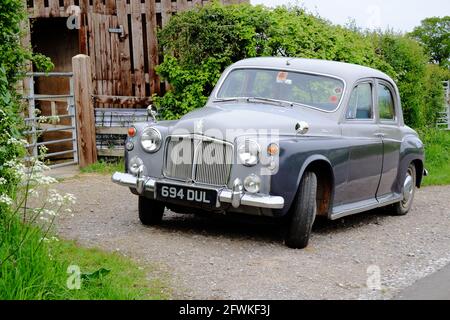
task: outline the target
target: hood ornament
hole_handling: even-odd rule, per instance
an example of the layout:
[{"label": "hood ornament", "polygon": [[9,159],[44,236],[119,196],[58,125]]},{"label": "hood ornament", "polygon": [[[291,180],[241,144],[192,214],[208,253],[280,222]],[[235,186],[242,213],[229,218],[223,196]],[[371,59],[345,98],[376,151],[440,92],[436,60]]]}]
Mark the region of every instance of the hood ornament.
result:
[{"label": "hood ornament", "polygon": [[153,122],[157,122],[157,110],[155,106],[151,104],[147,106],[147,113],[149,116],[153,121]]},{"label": "hood ornament", "polygon": [[295,129],[298,134],[302,134],[302,135],[307,133],[309,129],[309,125],[308,123],[304,121],[300,121],[295,125]]}]

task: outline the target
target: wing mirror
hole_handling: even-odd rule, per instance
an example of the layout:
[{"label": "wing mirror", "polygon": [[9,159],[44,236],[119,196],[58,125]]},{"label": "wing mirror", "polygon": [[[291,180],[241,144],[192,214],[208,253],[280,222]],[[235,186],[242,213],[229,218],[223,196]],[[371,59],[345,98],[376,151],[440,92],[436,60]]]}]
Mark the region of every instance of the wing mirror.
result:
[{"label": "wing mirror", "polygon": [[148,115],[149,115],[155,123],[157,120],[157,111],[156,107],[154,107],[151,103],[149,106],[148,104],[147,111]]}]

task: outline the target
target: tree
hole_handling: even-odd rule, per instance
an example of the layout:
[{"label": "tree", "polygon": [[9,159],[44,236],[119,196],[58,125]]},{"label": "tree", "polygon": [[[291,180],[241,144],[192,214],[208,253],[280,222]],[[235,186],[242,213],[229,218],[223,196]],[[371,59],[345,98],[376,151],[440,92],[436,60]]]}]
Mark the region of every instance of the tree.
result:
[{"label": "tree", "polygon": [[430,56],[431,61],[445,67],[450,67],[450,16],[446,16],[444,17],[433,17],[422,20],[420,26],[416,27],[410,35],[417,40],[422,43]]}]

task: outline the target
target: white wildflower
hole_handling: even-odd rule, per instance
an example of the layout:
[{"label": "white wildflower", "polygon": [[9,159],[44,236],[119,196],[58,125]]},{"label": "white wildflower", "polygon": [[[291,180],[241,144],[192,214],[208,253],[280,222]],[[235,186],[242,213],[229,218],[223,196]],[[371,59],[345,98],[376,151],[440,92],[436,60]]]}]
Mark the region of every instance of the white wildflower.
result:
[{"label": "white wildflower", "polygon": [[50,204],[54,204],[60,206],[64,203],[64,197],[57,192],[56,190],[52,189],[50,189],[49,192],[49,196],[47,200]]},{"label": "white wildflower", "polygon": [[48,185],[56,183],[58,181],[54,178],[49,176],[39,175],[34,175],[33,178],[34,182],[38,184],[39,185]]},{"label": "white wildflower", "polygon": [[28,143],[29,142],[23,139],[17,139],[13,137],[11,138],[9,138],[7,142],[8,145],[14,145],[23,146],[23,147],[27,145]]},{"label": "white wildflower", "polygon": [[12,199],[7,195],[6,194],[2,194],[1,196],[0,194],[0,203],[7,204],[5,205],[11,206],[13,203]]},{"label": "white wildflower", "polygon": [[3,185],[7,183],[7,180],[5,178],[1,177],[0,178],[0,185]]},{"label": "white wildflower", "polygon": [[43,209],[41,213],[42,215],[53,216],[51,217],[56,216],[57,216],[57,212],[53,210],[49,209]]},{"label": "white wildflower", "polygon": [[64,196],[65,203],[70,204],[75,204],[76,200],[76,197],[72,194],[68,193],[67,192]]}]

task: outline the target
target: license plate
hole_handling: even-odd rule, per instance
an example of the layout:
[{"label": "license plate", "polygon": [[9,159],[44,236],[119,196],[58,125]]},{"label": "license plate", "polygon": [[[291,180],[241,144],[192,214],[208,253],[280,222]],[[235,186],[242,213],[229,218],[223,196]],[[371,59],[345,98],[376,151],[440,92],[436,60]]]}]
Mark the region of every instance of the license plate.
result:
[{"label": "license plate", "polygon": [[195,188],[186,186],[174,185],[162,183],[157,183],[155,187],[156,187],[156,199],[158,200],[176,202],[181,204],[184,203],[189,203],[204,207],[215,207],[217,200],[217,191],[212,189]]}]

